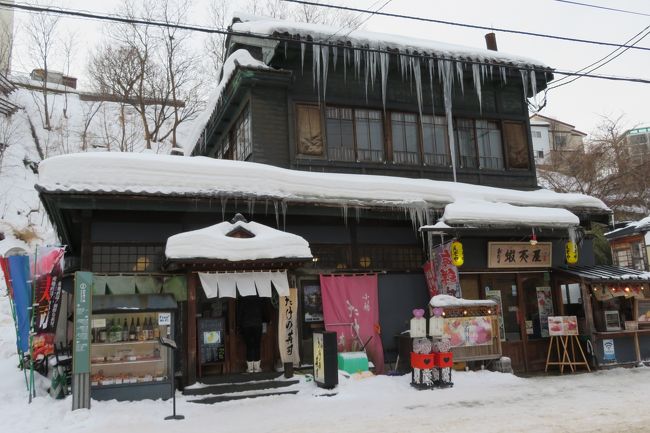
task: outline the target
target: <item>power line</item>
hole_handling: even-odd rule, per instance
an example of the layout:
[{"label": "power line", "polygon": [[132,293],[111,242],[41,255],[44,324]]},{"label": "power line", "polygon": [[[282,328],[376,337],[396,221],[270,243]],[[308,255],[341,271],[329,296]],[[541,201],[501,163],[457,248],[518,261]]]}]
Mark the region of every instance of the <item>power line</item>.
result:
[{"label": "power line", "polygon": [[[303,44],[333,47],[341,47],[340,43],[334,42],[325,42],[303,39],[299,39],[289,36],[279,36],[258,34],[247,32],[241,32],[225,29],[203,27],[185,24],[178,24],[133,18],[127,18],[114,15],[100,15],[87,12],[58,8],[44,7],[4,2],[0,1],[0,7],[13,8],[35,12],[55,14],[123,23],[167,27],[190,31],[235,36],[239,36],[293,43],[299,42]],[[607,80],[650,84],[650,79],[594,74],[538,67],[512,64],[507,67],[523,70],[541,70],[561,75],[584,77]],[[460,60],[456,58],[437,55],[437,59],[462,62],[468,64],[494,65],[490,62],[467,59]],[[396,54],[395,50],[364,47],[354,47],[354,50],[373,53]],[[422,58],[422,54],[400,52],[400,56]],[[628,46],[632,49],[637,47]],[[624,44],[619,46],[626,47]]]},{"label": "power line", "polygon": [[[591,73],[596,70],[606,65],[622,55],[629,49],[627,48],[623,49],[617,48],[605,56],[589,65],[582,68],[575,72],[582,72],[588,69],[587,73]],[[558,88],[571,83],[582,77],[578,76],[569,80],[569,76],[564,76],[553,83],[553,85],[549,86],[547,90]],[[637,39],[632,45],[638,43],[650,34],[650,24],[627,41],[626,44],[629,43],[635,39]],[[620,50],[620,52],[616,52]]]},{"label": "power line", "polygon": [[383,9],[390,3],[393,1],[391,0],[387,0],[387,1],[375,11],[371,12],[357,27],[349,30],[344,36],[345,37],[349,36],[351,32],[357,29],[367,22],[369,20],[375,15]]},{"label": "power line", "polygon": [[[442,20],[404,15],[385,12],[375,12],[376,15],[434,23],[482,30],[493,31],[545,38],[566,41],[605,46],[628,48],[646,51],[650,51],[650,47],[645,47],[625,45],[611,42],[585,39],[563,36],[509,29],[492,27]],[[299,4],[324,7],[354,12],[373,13],[372,11],[356,8],[337,5],[300,0],[283,0],[281,1]]]},{"label": "power line", "polygon": [[630,14],[634,15],[645,16],[650,17],[650,13],[645,13],[639,12],[620,9],[591,4],[581,2],[565,0],[553,0],[557,2],[569,4],[586,7],[599,9]]}]

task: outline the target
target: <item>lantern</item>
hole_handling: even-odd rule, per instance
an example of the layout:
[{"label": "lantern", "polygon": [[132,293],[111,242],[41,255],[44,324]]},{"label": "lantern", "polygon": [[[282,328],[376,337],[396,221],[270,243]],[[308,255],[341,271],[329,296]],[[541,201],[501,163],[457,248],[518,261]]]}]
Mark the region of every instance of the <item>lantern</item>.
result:
[{"label": "lantern", "polygon": [[565,248],[566,262],[569,264],[573,264],[577,263],[578,259],[578,251],[576,243],[572,241],[568,241],[566,244]]},{"label": "lantern", "polygon": [[451,254],[452,264],[457,267],[461,267],[464,263],[464,259],[463,248],[462,244],[458,241],[453,241],[451,244]]}]

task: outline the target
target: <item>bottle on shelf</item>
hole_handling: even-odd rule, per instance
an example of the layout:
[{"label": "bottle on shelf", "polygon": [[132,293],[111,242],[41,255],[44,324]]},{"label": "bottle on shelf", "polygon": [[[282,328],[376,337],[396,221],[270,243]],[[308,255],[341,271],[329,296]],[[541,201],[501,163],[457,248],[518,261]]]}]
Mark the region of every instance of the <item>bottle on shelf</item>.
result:
[{"label": "bottle on shelf", "polygon": [[136,324],[136,328],[137,340],[139,341],[143,341],[144,339],[144,333],[143,328],[140,324],[140,319],[138,316]]},{"label": "bottle on shelf", "polygon": [[149,326],[148,317],[145,317],[143,320],[143,340],[149,340]]},{"label": "bottle on shelf", "polygon": [[129,339],[129,328],[127,323],[127,319],[125,316],[121,330],[121,340],[124,341],[128,341]]},{"label": "bottle on shelf", "polygon": [[160,336],[160,330],[159,325],[155,324],[153,326],[153,338],[156,340],[158,340]]},{"label": "bottle on shelf", "polygon": [[106,325],[105,325],[99,329],[98,334],[99,335],[98,340],[99,343],[105,343],[107,339],[107,334]]},{"label": "bottle on shelf", "polygon": [[150,315],[148,325],[148,339],[151,340],[154,338],[154,327],[152,318]]},{"label": "bottle on shelf", "polygon": [[134,318],[131,318],[131,321],[129,329],[129,341],[133,341],[137,340],[136,328],[135,327],[134,322]]}]

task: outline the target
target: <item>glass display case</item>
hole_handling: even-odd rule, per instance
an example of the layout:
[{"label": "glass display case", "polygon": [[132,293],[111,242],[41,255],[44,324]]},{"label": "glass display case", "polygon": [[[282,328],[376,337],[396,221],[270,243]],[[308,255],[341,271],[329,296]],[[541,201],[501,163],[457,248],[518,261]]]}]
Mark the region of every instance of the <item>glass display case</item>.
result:
[{"label": "glass display case", "polygon": [[[173,375],[170,349],[160,343],[160,337],[173,338],[173,329],[174,317],[173,310],[156,309],[164,305],[144,305],[129,296],[105,296],[93,298],[93,314],[91,324],[91,394],[94,399],[136,400],[146,398],[171,398],[171,379]],[[133,303],[140,307],[135,310]],[[132,295],[138,299],[143,296]]]}]

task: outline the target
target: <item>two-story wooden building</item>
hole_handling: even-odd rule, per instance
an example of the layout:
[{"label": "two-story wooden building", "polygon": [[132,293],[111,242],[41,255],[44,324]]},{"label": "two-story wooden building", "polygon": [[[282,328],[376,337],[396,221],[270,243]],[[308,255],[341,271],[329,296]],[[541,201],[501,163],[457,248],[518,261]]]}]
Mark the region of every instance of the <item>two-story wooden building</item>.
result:
[{"label": "two-story wooden building", "polygon": [[[459,270],[463,297],[481,299],[490,291],[501,291],[505,324],[504,349],[517,371],[536,370],[542,365],[545,336],[527,324],[539,319],[537,299],[539,288],[553,287],[553,267],[564,266],[564,246],[569,237],[578,238],[581,264],[593,264],[590,236],[582,236],[593,220],[606,221],[610,212],[600,200],[576,194],[559,194],[537,189],[526,97],[542,90],[553,77],[551,69],[538,61],[493,51],[361,31],[337,33],[335,28],[252,17],[240,17],[233,20],[222,77],[197,127],[185,144],[186,156],[94,154],[54,158],[42,164],[38,188],[49,215],[79,268],[112,278],[127,274],[161,278],[160,289],[174,293],[179,305],[177,332],[183,339],[181,370],[189,384],[197,378],[197,318],[225,318],[233,325],[238,302],[208,297],[196,272],[218,269],[219,263],[207,265],[197,253],[195,265],[175,266],[163,250],[171,235],[214,225],[239,212],[251,220],[303,237],[309,244],[313,261],[289,264],[241,264],[257,270],[288,269],[288,282],[298,288],[300,353],[304,362],[311,362],[311,332],[323,327],[320,280],[323,275],[377,274],[379,321],[375,338],[380,339],[388,362],[397,351],[397,336],[405,330],[413,308],[427,305],[429,294],[421,268],[439,235],[427,240],[417,228],[429,224],[464,241],[465,265]],[[549,257],[543,266],[529,266],[526,262],[504,269],[490,265],[489,242],[528,243],[533,232],[535,239],[548,244]],[[564,311],[559,289],[546,289],[558,314]],[[242,370],[241,352],[228,354],[232,371]],[[270,351],[262,367],[272,369],[276,356]],[[236,329],[225,327],[228,338],[237,339]],[[164,285],[171,276],[178,277],[173,289]],[[103,296],[113,293],[108,284]]]}]

